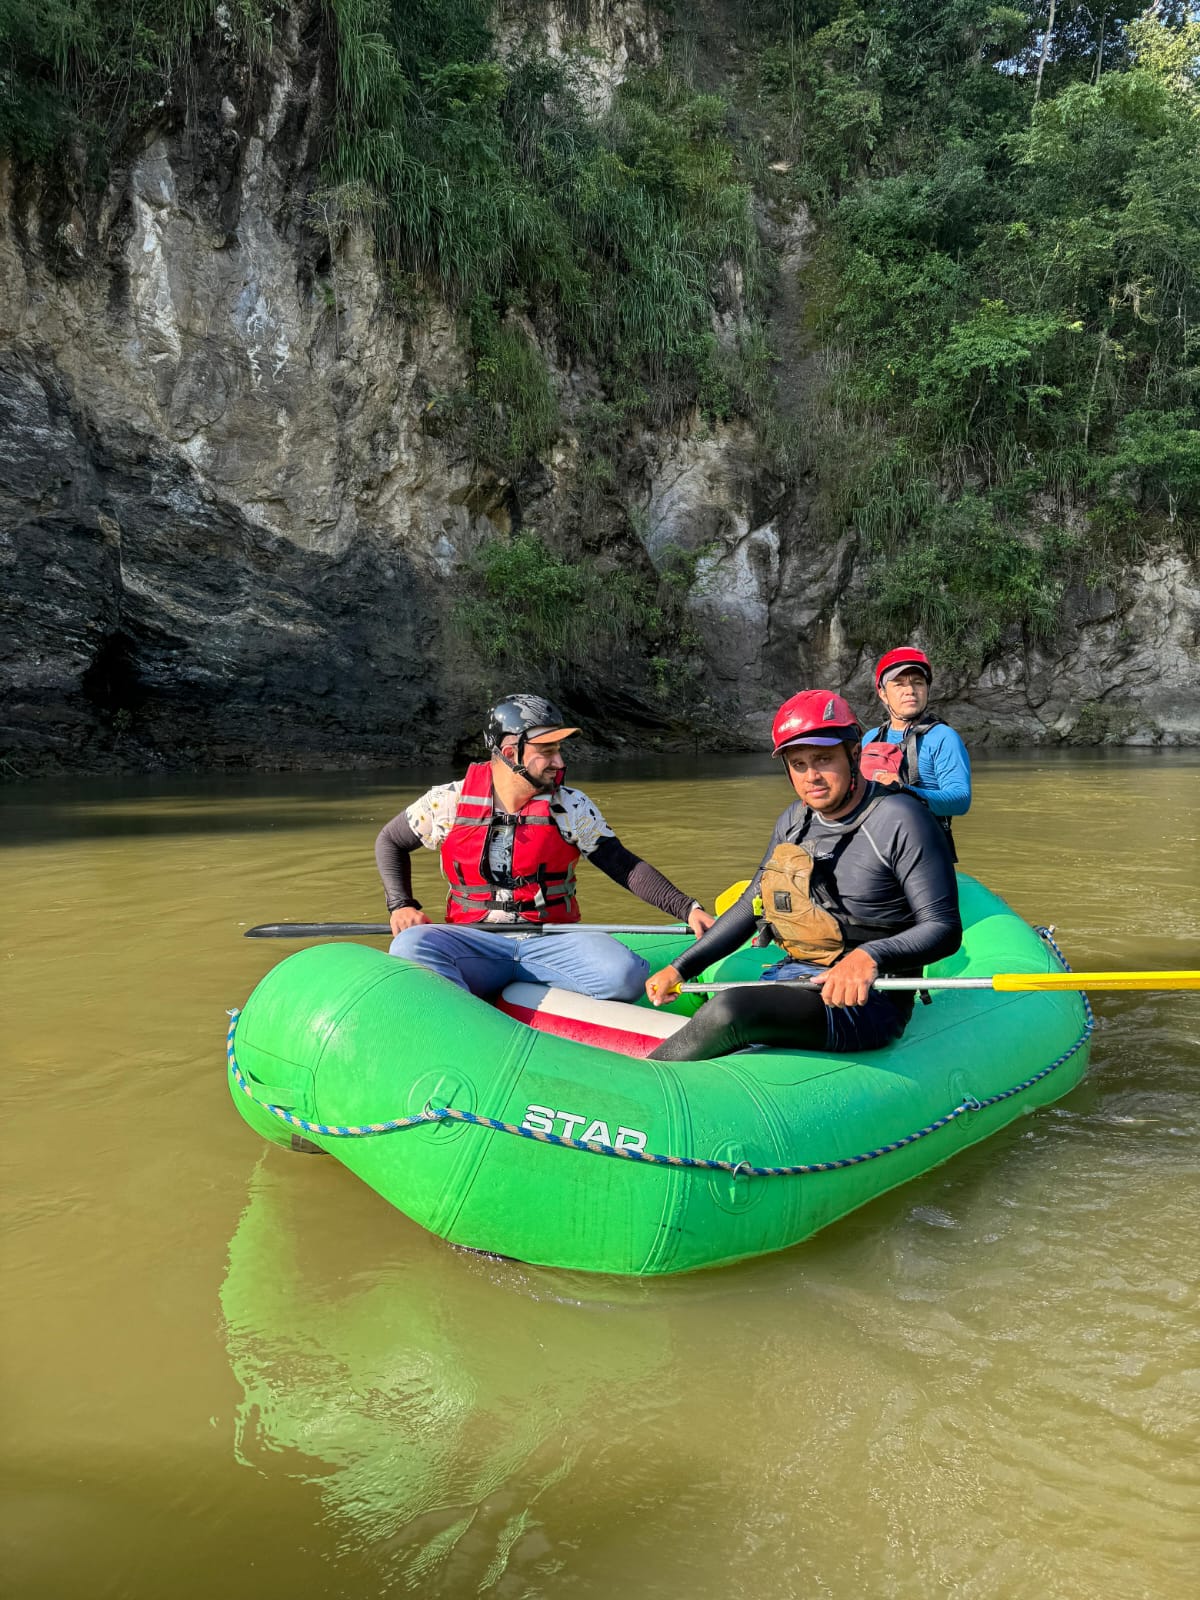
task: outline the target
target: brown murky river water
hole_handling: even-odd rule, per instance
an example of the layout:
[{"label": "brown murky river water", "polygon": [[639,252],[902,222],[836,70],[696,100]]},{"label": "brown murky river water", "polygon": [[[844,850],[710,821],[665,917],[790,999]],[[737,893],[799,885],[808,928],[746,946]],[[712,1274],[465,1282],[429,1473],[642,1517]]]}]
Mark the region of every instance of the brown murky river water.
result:
[{"label": "brown murky river water", "polygon": [[[230,1106],[222,1068],[225,1014],[290,947],[242,940],[253,922],[381,916],[371,849],[376,828],[438,773],[45,785],[0,794],[3,1161],[4,1591],[20,1600],[358,1597],[739,1597],[1192,1597],[1200,1584],[1200,994],[1100,997],[1090,1077],[1063,1102],[789,1252],[720,1272],[647,1283],[557,1274],[458,1252],[423,1234],[335,1163],[263,1147]],[[963,862],[1033,921],[1053,922],[1075,967],[1198,967],[1197,755],[1121,753],[981,761],[975,810],[957,829]],[[627,843],[704,898],[748,872],[788,791],[768,761],[678,762],[576,771]],[[584,915],[594,921],[656,918],[585,867]],[[434,856],[424,854],[417,889],[436,905]]]}]

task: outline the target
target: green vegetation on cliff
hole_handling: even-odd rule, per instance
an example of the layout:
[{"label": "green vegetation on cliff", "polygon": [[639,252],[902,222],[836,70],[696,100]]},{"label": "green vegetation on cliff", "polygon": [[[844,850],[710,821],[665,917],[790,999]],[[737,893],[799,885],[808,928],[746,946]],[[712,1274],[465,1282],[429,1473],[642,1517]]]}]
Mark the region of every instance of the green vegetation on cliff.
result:
[{"label": "green vegetation on cliff", "polygon": [[602,695],[622,668],[636,680],[648,651],[652,698],[662,705],[683,694],[691,711],[700,709],[705,692],[688,663],[701,644],[686,610],[686,595],[694,575],[695,559],[674,548],[665,552],[659,579],[616,565],[570,560],[552,551],[533,529],[524,529],[510,537],[496,536],[484,541],[470,567],[464,597],[456,608],[456,621],[466,632],[483,667],[479,675],[490,690],[498,691],[522,673],[540,669],[556,680],[574,680]]},{"label": "green vegetation on cliff", "polygon": [[874,555],[867,631],[919,625],[943,651],[977,662],[1013,622],[1036,636],[1054,631],[1063,579],[1118,569],[1148,537],[1195,541],[1200,516],[1200,25],[1166,5],[1139,19],[1140,6],[1057,5],[1050,35],[1048,5],[996,7],[981,0],[905,0],[871,7],[829,2],[781,5],[759,41],[755,85],[791,167],[780,189],[814,206],[822,238],[810,275],[812,334],[824,352],[825,383],[806,416],[826,514],[833,527],[858,526]]},{"label": "green vegetation on cliff", "polygon": [[[599,116],[591,113],[598,85],[586,50],[556,58],[526,45],[498,53],[485,0],[329,0],[337,31],[338,97],[327,163],[338,182],[370,185],[383,201],[377,225],[386,257],[435,281],[451,301],[469,308],[466,326],[476,367],[471,395],[456,410],[480,456],[498,469],[516,470],[554,437],[539,346],[555,349],[564,367],[581,357],[598,369],[606,391],[628,412],[659,421],[696,402],[712,415],[743,405],[738,354],[722,346],[713,331],[714,307],[741,314],[722,278],[754,279],[758,255],[748,187],[738,174],[726,127],[728,108],[721,96],[697,92],[668,71],[634,71]],[[536,343],[509,319],[526,319]]]},{"label": "green vegetation on cliff", "polygon": [[[662,63],[632,68],[612,93],[582,42],[554,56],[507,24],[501,49],[494,7],[483,0],[311,0],[330,68],[323,168],[306,216],[328,247],[335,342],[338,322],[337,247],[348,224],[372,225],[399,306],[437,293],[458,309],[472,371],[464,389],[429,399],[426,426],[453,434],[503,481],[546,459],[567,425],[578,442],[577,476],[598,505],[620,487],[618,464],[632,428],[680,415],[755,415],[781,475],[809,477],[829,536],[856,528],[868,554],[867,606],[853,619],[865,637],[917,628],[949,659],[978,663],[1009,629],[1051,635],[1068,580],[1110,578],[1156,541],[1194,546],[1200,527],[1200,27],[1188,4],[993,4],[986,0],[761,0],[658,8]],[[181,113],[188,59],[224,57],[243,67],[268,51],[285,9],[262,0],[0,0],[0,146],[26,162],[84,164],[95,178],[132,136]],[[818,221],[817,247],[803,278],[812,351],[807,404],[773,414],[763,319],[770,281],[750,203],[755,188],[777,222],[805,202]],[[546,362],[587,370],[587,385],[567,396]]]},{"label": "green vegetation on cliff", "polygon": [[200,36],[215,26],[242,59],[255,60],[271,43],[270,0],[0,0],[0,150],[30,162],[48,162],[69,145],[88,159],[93,177],[103,172],[109,156],[160,107]]},{"label": "green vegetation on cliff", "polygon": [[[512,478],[548,455],[563,429],[562,403],[549,368],[588,370],[585,391],[571,400],[585,518],[617,486],[618,462],[632,426],[658,425],[693,407],[713,419],[750,407],[767,359],[754,306],[762,288],[750,190],[729,134],[730,105],[663,66],[629,70],[618,87],[605,86],[607,67],[578,39],[553,56],[535,38],[496,40],[496,8],[484,0],[319,0],[328,103],[319,180],[306,199],[303,216],[326,247],[324,290],[338,356],[341,304],[336,255],[350,226],[372,226],[398,309],[412,312],[433,294],[454,306],[471,365],[467,387],[430,397],[423,415],[428,431],[451,435],[500,478]],[[234,73],[270,45],[285,8],[253,0],[0,0],[0,145],[28,162],[78,167],[83,150],[95,179],[135,136],[180,117],[196,65],[223,61]],[[460,615],[498,671],[511,659],[552,655],[566,672],[590,670],[600,657],[637,656],[660,700],[685,678],[692,645],[676,574],[569,560],[522,533],[487,545],[465,580],[473,595]]]},{"label": "green vegetation on cliff", "polygon": [[[727,133],[728,105],[720,95],[698,91],[669,70],[633,70],[600,113],[600,66],[581,43],[561,57],[529,42],[499,50],[488,0],[321,0],[337,85],[324,144],[324,180],[309,206],[309,220],[334,250],[347,224],[371,221],[395,282],[419,293],[427,283],[459,307],[475,370],[469,394],[445,397],[433,422],[461,428],[475,455],[500,471],[517,471],[552,443],[559,425],[542,351],[550,348],[564,367],[585,358],[622,416],[657,423],[696,403],[712,417],[744,408],[762,362],[762,343],[746,309],[758,285],[758,247],[749,194]],[[206,34],[235,58],[248,59],[265,47],[283,8],[257,0],[0,0],[0,146],[27,160],[46,161],[82,143],[98,171],[131,131],[169,113],[185,62]],[[734,331],[720,340],[713,328],[717,312]]]}]

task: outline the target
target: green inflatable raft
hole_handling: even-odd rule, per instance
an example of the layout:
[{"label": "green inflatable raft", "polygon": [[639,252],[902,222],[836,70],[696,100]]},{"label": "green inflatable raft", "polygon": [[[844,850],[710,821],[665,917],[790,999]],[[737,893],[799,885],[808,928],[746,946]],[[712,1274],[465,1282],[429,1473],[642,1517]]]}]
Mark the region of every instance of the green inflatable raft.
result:
[{"label": "green inflatable raft", "polygon": [[[297,1134],[326,1150],[417,1223],[453,1243],[541,1265],[633,1275],[658,1275],[715,1266],[787,1247],[1070,1091],[1086,1070],[1091,1018],[1082,996],[1068,992],[934,991],[896,1045],[858,1057],[761,1048],[711,1061],[662,1064],[579,1041],[587,1031],[546,1032],[434,975],[372,948],[343,943],[311,947],[284,960],[263,979],[229,1029],[230,1092],[246,1121],[267,1139],[287,1146]],[[928,969],[931,978],[1055,972],[1065,965],[1051,945],[976,880],[959,875],[965,940],[957,955]],[[709,970],[705,982],[755,977],[779,953],[744,948]],[[686,934],[621,935],[658,968],[689,942]],[[648,1032],[661,1018],[642,1007],[619,1006],[632,1038],[642,1017]],[[681,996],[681,1012],[703,1002]]]}]

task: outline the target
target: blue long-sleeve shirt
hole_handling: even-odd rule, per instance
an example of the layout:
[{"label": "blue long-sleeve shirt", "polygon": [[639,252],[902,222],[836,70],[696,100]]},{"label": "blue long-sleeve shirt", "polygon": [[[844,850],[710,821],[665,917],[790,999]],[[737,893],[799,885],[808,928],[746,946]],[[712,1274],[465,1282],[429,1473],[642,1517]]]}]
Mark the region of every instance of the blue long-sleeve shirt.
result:
[{"label": "blue long-sleeve shirt", "polygon": [[[917,781],[914,786],[935,815],[953,817],[965,814],[970,807],[972,795],[970,759],[962,738],[948,724],[940,723],[920,737]],[[880,741],[898,745],[903,742],[904,733],[889,726],[869,732],[863,742]]]}]

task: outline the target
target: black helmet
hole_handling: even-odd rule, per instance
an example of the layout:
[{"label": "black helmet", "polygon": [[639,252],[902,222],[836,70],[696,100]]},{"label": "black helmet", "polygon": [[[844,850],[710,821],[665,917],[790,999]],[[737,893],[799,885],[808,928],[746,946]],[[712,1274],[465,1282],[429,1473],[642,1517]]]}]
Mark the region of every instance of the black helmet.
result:
[{"label": "black helmet", "polygon": [[568,726],[561,712],[550,700],[540,696],[519,694],[508,696],[497,702],[489,711],[484,737],[487,749],[492,753],[498,752],[505,741],[514,737],[518,739],[517,760],[521,762],[526,741],[532,734],[571,733],[579,731]]}]

